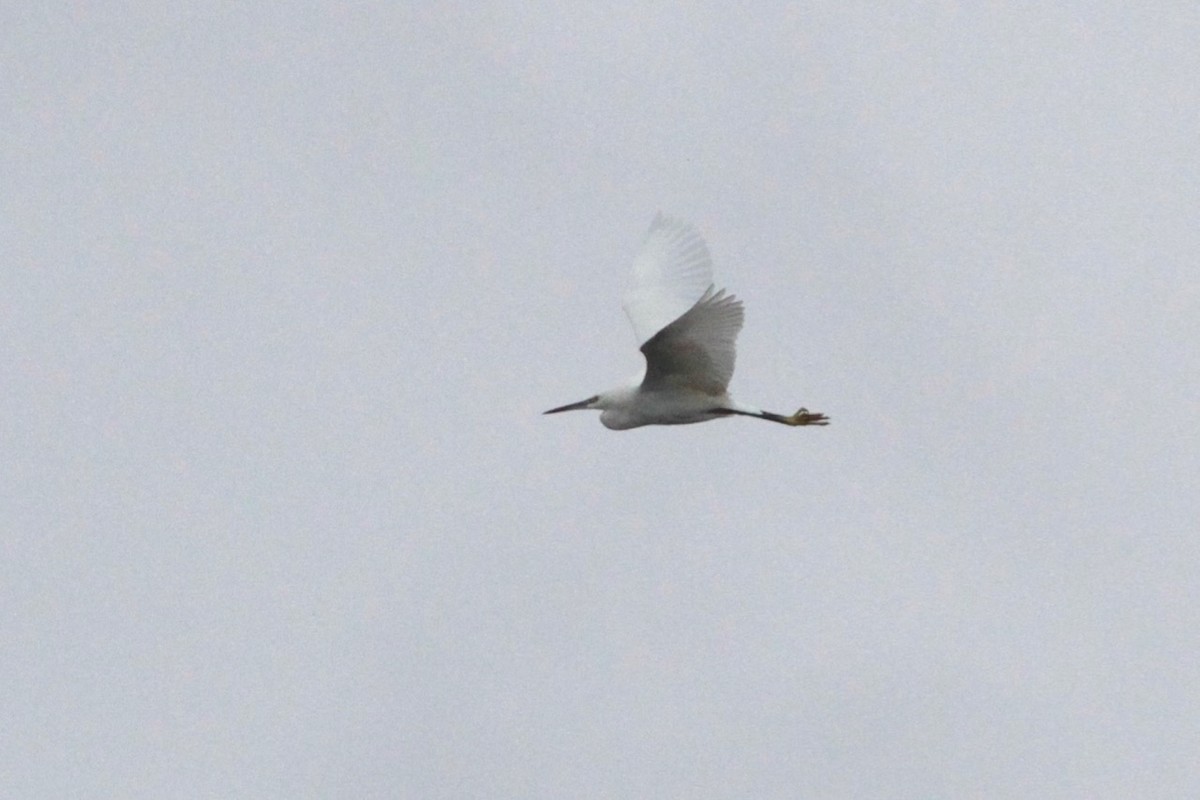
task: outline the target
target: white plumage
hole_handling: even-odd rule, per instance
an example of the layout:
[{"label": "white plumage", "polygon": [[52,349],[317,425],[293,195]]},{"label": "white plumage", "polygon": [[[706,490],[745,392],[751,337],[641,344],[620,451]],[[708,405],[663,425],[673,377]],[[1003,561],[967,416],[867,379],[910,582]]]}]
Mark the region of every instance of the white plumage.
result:
[{"label": "white plumage", "polygon": [[658,214],[654,219],[631,269],[631,285],[623,299],[624,309],[631,322],[647,366],[641,382],[601,393],[589,399],[548,410],[546,415],[569,410],[599,409],[603,425],[612,429],[626,429],[654,424],[687,424],[732,415],[751,416],[794,426],[828,424],[827,416],[802,409],[787,417],[735,402],[727,392],[736,361],[736,338],[744,322],[742,301],[713,286],[711,258],[703,239],[689,224]]}]

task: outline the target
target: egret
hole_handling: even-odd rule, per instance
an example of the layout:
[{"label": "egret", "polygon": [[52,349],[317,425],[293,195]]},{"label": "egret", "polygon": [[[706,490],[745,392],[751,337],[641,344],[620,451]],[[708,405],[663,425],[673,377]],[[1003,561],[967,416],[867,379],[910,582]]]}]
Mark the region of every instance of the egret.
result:
[{"label": "egret", "polygon": [[608,429],[623,430],[648,425],[691,424],[738,414],[793,426],[828,425],[828,416],[802,408],[788,417],[737,402],[729,394],[727,388],[735,368],[735,338],[743,326],[743,302],[713,284],[711,259],[705,242],[691,225],[658,213],[652,223],[632,266],[632,285],[622,300],[646,362],[645,371],[632,383],[574,403],[551,409],[544,414],[590,409],[601,410],[600,420]]}]

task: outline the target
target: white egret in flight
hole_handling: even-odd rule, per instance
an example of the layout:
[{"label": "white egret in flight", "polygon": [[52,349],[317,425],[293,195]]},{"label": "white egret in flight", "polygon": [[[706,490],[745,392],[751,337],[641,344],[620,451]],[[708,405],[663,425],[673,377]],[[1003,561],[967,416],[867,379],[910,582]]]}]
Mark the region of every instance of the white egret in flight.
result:
[{"label": "white egret in flight", "polygon": [[793,426],[828,425],[827,415],[800,410],[787,417],[734,401],[727,391],[735,366],[735,339],[743,324],[743,306],[740,300],[713,286],[710,254],[702,238],[689,224],[657,214],[632,267],[633,284],[622,300],[624,309],[632,324],[646,362],[645,374],[631,384],[544,412],[550,414],[571,410],[600,409],[600,421],[609,429],[622,430],[643,426],[696,423],[733,415],[749,416]]}]

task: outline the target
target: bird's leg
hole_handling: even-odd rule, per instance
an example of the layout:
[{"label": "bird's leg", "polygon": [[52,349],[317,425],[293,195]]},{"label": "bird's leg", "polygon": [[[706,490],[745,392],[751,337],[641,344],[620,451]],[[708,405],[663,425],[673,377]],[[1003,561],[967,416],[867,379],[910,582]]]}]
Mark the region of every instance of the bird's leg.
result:
[{"label": "bird's leg", "polygon": [[805,408],[800,408],[795,414],[787,416],[765,411],[754,413],[731,409],[717,409],[717,413],[724,414],[734,414],[755,417],[792,426],[807,426],[811,425],[824,426],[829,424],[829,418],[821,413],[810,412]]}]

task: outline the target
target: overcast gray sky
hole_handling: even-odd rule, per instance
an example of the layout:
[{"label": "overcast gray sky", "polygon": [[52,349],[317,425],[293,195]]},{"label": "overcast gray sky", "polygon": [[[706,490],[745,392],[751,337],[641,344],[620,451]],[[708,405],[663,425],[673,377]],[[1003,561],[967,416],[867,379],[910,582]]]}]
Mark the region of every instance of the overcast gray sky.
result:
[{"label": "overcast gray sky", "polygon": [[[877,3],[387,4],[12,4],[1,14],[0,345],[0,794],[10,797],[800,798],[1176,798],[1200,796],[1200,17],[1195,2]],[[633,253],[658,209],[693,221],[710,242],[719,281],[747,302],[734,395],[783,414],[803,405],[833,417],[830,427],[793,429],[743,419],[611,433],[590,413],[539,415],[617,384],[641,364],[618,301]]]}]

